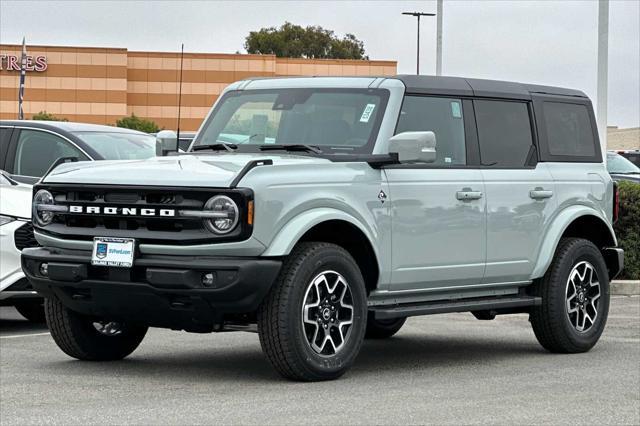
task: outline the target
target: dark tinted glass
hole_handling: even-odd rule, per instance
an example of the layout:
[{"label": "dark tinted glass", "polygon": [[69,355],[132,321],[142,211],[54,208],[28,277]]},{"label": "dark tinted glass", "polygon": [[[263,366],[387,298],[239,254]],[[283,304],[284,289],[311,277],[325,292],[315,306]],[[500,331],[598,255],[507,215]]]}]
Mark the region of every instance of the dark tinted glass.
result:
[{"label": "dark tinted glass", "polygon": [[550,155],[585,157],[595,156],[595,144],[590,120],[588,111],[585,105],[572,104],[555,102],[544,102],[544,116]]},{"label": "dark tinted glass", "polygon": [[54,161],[61,157],[76,157],[81,161],[87,160],[87,157],[76,148],[66,141],[59,137],[47,132],[32,130],[21,130],[18,140],[15,157],[13,173],[18,175],[27,176],[40,177],[47,171]]},{"label": "dark tinted glass", "polygon": [[434,164],[440,166],[466,165],[466,157],[464,123],[462,109],[462,102],[458,99],[411,96],[407,96],[404,100],[397,128],[396,134],[409,131],[433,131],[436,137],[436,146],[437,158]]},{"label": "dark tinted glass", "polygon": [[532,139],[530,120],[527,105],[519,102],[493,101],[482,101],[474,101],[479,141],[481,161],[483,165],[499,168],[520,168],[525,166],[533,144]]},{"label": "dark tinted glass", "polygon": [[388,91],[380,89],[292,89],[254,90],[230,92],[224,95],[196,138],[195,145],[215,144],[220,142],[237,144],[240,151],[254,151],[262,145],[277,144],[302,144],[317,145],[325,152],[370,152],[385,110]]}]

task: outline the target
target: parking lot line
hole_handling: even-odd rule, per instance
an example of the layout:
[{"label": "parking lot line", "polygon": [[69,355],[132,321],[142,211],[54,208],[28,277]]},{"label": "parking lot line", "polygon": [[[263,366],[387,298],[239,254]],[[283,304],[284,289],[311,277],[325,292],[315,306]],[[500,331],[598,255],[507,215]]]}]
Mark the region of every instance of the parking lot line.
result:
[{"label": "parking lot line", "polygon": [[0,339],[8,339],[26,337],[39,336],[50,335],[49,331],[44,333],[35,333],[18,335],[0,336]]}]

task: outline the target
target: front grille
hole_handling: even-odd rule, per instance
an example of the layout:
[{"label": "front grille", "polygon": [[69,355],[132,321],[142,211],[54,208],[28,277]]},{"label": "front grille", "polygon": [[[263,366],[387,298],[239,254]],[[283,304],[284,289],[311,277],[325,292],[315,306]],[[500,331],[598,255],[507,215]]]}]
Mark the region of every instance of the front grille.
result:
[{"label": "front grille", "polygon": [[[108,188],[102,185],[79,186],[56,184],[38,186],[37,190],[42,188],[51,191],[57,205],[75,206],[83,209],[79,212],[56,213],[53,223],[37,230],[62,238],[81,240],[91,240],[95,237],[113,237],[134,238],[144,243],[165,244],[195,244],[208,242],[212,240],[220,242],[245,239],[251,234],[251,228],[242,220],[240,226],[228,235],[218,236],[207,230],[201,218],[177,215],[180,210],[202,210],[207,200],[218,194],[224,194],[232,198],[238,205],[240,212],[247,212],[246,204],[252,197],[251,191],[202,188],[174,188],[125,186]],[[168,217],[159,215],[161,210],[177,212],[174,216]],[[141,211],[150,209],[155,212],[153,216],[142,216]],[[89,213],[88,208],[97,208],[99,213]],[[124,214],[125,210],[136,209],[136,213]],[[115,209],[115,213],[107,214],[105,208]]]},{"label": "front grille", "polygon": [[29,221],[15,231],[14,238],[15,245],[18,250],[23,250],[24,248],[35,247],[39,246],[34,236],[33,226]]}]

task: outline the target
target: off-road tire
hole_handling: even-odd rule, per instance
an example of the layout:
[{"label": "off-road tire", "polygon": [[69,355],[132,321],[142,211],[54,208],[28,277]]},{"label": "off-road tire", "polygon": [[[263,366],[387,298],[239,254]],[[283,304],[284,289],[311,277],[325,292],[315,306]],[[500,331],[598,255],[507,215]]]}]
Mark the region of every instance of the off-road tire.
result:
[{"label": "off-road tire", "polygon": [[[351,255],[341,247],[334,244],[319,242],[305,242],[297,245],[285,260],[279,275],[259,309],[257,317],[260,342],[266,357],[278,373],[288,379],[304,381],[315,381],[336,379],[346,372],[353,363],[360,350],[365,335],[367,311],[365,284],[361,272]],[[344,346],[336,353],[328,356],[315,353],[306,338],[302,322],[302,309],[308,285],[317,275],[326,270],[335,271],[343,276],[348,283],[352,296],[353,322],[349,337],[345,339]]]},{"label": "off-road tire", "polygon": [[36,300],[21,301],[15,303],[15,309],[25,318],[29,321],[33,323],[42,324],[46,322],[43,303],[43,300],[35,299]]},{"label": "off-road tire", "polygon": [[71,357],[81,360],[94,361],[107,361],[123,359],[134,351],[142,341],[147,331],[147,327],[123,324],[120,334],[111,336],[100,333],[93,325],[96,319],[82,315],[67,308],[56,298],[46,298],[44,303],[46,320],[52,337],[61,350]]},{"label": "off-road tire", "polygon": [[367,325],[365,338],[370,339],[382,339],[391,337],[399,331],[406,322],[406,318],[399,318],[380,320],[376,320],[373,315],[373,313],[369,313],[367,320]]},{"label": "off-road tire", "polygon": [[[534,293],[542,298],[542,304],[534,308],[529,317],[536,337],[540,344],[550,352],[559,353],[577,353],[589,351],[597,342],[605,328],[609,307],[609,278],[607,268],[601,253],[595,245],[588,240],[577,238],[562,238],[556,250],[553,261],[544,277],[534,284]],[[573,267],[584,260],[592,265],[597,273],[600,290],[600,297],[597,316],[592,326],[584,332],[579,332],[570,321],[567,312],[566,302],[567,282]]]}]

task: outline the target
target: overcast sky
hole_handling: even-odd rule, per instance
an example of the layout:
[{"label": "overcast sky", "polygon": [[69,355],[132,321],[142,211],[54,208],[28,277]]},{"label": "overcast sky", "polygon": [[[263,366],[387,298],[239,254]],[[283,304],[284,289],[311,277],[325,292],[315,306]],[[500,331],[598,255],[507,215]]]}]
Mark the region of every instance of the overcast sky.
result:
[{"label": "overcast sky", "polygon": [[[402,11],[436,12],[435,1],[296,1],[218,1],[196,2],[160,1],[59,1],[35,2],[0,0],[0,43],[20,43],[24,34],[30,44],[112,47],[123,47],[133,50],[175,51],[183,41],[187,52],[243,52],[243,41],[249,31],[268,26],[278,26],[286,20],[301,25],[320,25],[339,34],[352,33],[362,40],[371,59],[397,60],[400,73],[415,73],[415,18],[401,16]],[[443,18],[443,73],[447,75],[512,80],[582,89],[596,102],[597,22],[597,1],[459,1],[445,0]],[[636,0],[611,1],[610,11],[609,78],[609,125],[636,127],[640,124],[640,2]],[[435,18],[422,18],[421,73],[435,74]]]}]

